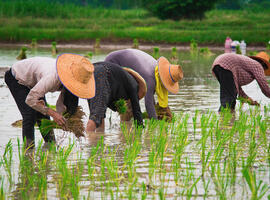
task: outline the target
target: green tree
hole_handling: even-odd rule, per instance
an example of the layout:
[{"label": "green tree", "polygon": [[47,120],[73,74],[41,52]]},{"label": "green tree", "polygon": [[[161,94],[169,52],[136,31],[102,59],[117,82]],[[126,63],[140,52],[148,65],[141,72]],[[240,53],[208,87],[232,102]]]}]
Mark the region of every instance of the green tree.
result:
[{"label": "green tree", "polygon": [[204,16],[205,12],[212,9],[219,0],[144,0],[144,4],[149,11],[155,16],[159,17],[161,19],[170,19],[177,20],[185,18],[192,19],[202,19]]}]

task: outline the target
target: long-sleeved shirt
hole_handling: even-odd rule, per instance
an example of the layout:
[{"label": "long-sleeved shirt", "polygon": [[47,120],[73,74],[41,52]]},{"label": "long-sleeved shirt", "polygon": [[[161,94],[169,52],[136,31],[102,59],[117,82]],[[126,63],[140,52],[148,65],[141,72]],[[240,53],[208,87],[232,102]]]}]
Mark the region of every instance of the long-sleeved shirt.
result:
[{"label": "long-sleeved shirt", "polygon": [[[223,68],[232,72],[234,80],[235,85],[238,92],[239,96],[246,98],[248,97],[242,89],[241,86],[246,85],[253,81],[255,79],[258,83],[264,95],[270,98],[270,88],[267,81],[265,77],[263,66],[257,61],[247,56],[237,54],[233,53],[226,53],[218,56],[213,63],[212,68],[213,70],[214,66],[219,65]],[[212,70],[213,75],[215,76],[213,72]]]},{"label": "long-sleeved shirt", "polygon": [[138,84],[134,77],[126,71],[116,64],[112,63],[104,62],[93,63],[95,68],[94,73],[96,85],[96,94],[94,98],[87,100],[91,104],[90,109],[90,118],[99,126],[101,122],[105,115],[106,110],[105,105],[114,111],[118,110],[115,105],[116,101],[121,99],[130,100],[131,103],[134,120],[137,120],[138,124],[142,125],[142,115],[139,103],[138,90]]},{"label": "long-sleeved shirt", "polygon": [[[60,91],[61,85],[62,85],[58,77],[56,69],[56,59],[44,57],[34,57],[19,61],[12,65],[11,69],[13,75],[18,82],[18,83],[28,87],[30,91],[26,98],[26,104],[45,115],[47,114],[48,108],[40,98],[44,97],[46,93],[51,92]],[[63,96],[64,95],[60,94],[56,104],[58,110],[65,110],[63,102]]]},{"label": "long-sleeved shirt", "polygon": [[155,59],[150,55],[140,50],[134,49],[123,49],[125,50],[120,50],[112,52],[106,56],[105,61],[108,62],[115,63],[123,67],[128,67],[139,73],[144,79],[146,81],[147,87],[147,92],[144,99],[145,101],[145,107],[148,114],[149,118],[153,118],[157,119],[157,115],[155,109],[155,101],[154,97],[156,84],[155,75],[155,68],[157,65],[157,60]]}]

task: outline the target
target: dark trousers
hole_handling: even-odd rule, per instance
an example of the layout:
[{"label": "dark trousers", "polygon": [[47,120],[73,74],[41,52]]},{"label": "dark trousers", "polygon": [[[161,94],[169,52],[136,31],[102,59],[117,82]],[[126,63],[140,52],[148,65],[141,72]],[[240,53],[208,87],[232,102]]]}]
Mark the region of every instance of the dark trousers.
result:
[{"label": "dark trousers", "polygon": [[[41,119],[45,118],[46,119],[50,119],[50,117],[43,114],[33,109],[25,103],[26,98],[30,90],[29,88],[23,85],[19,84],[17,80],[14,77],[11,72],[11,70],[8,70],[5,74],[5,81],[13,97],[22,116],[22,134],[24,141],[26,138],[27,146],[33,145],[34,147],[34,139],[35,141],[34,132],[34,125],[37,123],[39,127],[41,123]],[[53,131],[52,131],[47,134],[46,135],[42,133],[41,133],[43,138],[45,142],[48,142],[55,141],[55,137]],[[44,96],[43,98],[41,98],[46,104],[46,100]]]},{"label": "dark trousers", "polygon": [[215,74],[220,84],[220,101],[221,107],[220,105],[219,111],[223,108],[229,108],[232,110],[234,110],[235,109],[237,94],[236,86],[235,85],[232,72],[228,70],[224,69],[218,65],[216,65],[213,69],[213,71]]}]

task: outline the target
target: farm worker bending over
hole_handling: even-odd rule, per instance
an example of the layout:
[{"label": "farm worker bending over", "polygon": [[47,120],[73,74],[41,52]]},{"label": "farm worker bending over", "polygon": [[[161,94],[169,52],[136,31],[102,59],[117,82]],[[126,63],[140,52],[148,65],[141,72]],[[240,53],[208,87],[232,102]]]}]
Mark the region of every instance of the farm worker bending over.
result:
[{"label": "farm worker bending over", "polygon": [[[16,62],[5,74],[5,81],[9,88],[14,98],[23,119],[22,126],[22,134],[24,141],[26,138],[26,147],[29,148],[34,147],[34,126],[36,122],[40,126],[42,117],[48,119],[50,115],[58,125],[65,127],[65,120],[61,113],[66,110],[72,114],[75,112],[78,104],[78,97],[85,98],[92,98],[95,94],[95,83],[93,74],[94,66],[87,59],[82,56],[73,54],[62,54],[56,59],[44,57],[35,57]],[[56,91],[61,91],[56,104],[57,112],[46,106],[45,94],[49,92],[54,92]],[[52,130],[48,135],[41,133],[45,142],[55,142],[55,137]]]},{"label": "farm worker bending over", "polygon": [[212,74],[216,77],[220,84],[220,103],[221,105],[219,109],[228,107],[232,111],[234,111],[236,103],[237,93],[240,97],[244,98],[244,102],[247,102],[252,105],[260,105],[255,101],[248,97],[242,89],[241,86],[246,85],[253,81],[255,79],[258,83],[262,91],[266,96],[270,98],[270,89],[266,80],[265,75],[270,76],[270,70],[269,55],[264,52],[260,52],[255,56],[246,56],[233,53],[226,53],[218,56],[214,61],[212,68]]},{"label": "farm worker bending over", "polygon": [[142,115],[139,103],[139,99],[143,98],[146,93],[146,84],[143,78],[136,72],[130,69],[121,67],[116,64],[105,62],[99,62],[94,64],[95,69],[94,74],[96,86],[96,94],[94,98],[88,100],[89,107],[90,111],[89,121],[88,122],[86,131],[89,132],[95,131],[97,127],[99,131],[104,131],[104,120],[106,112],[107,107],[114,111],[118,111],[117,110],[116,102],[120,100],[129,100],[131,109],[126,113],[124,117],[126,121],[130,120],[131,116],[128,112],[132,110],[133,115],[134,119],[138,125],[143,125]]},{"label": "farm worker bending over", "polygon": [[[179,88],[178,81],[183,78],[183,73],[181,67],[178,65],[174,65],[170,64],[168,60],[164,57],[162,57],[157,60],[150,55],[140,50],[134,49],[125,49],[112,52],[105,57],[105,61],[115,63],[119,65],[124,67],[128,67],[134,70],[140,74],[145,80],[147,85],[147,92],[145,98],[145,105],[147,113],[149,118],[161,119],[165,116],[169,121],[172,117],[171,111],[168,106],[168,91],[174,94],[178,93]],[[155,102],[154,95],[156,91],[158,99],[158,103],[157,108],[164,114],[158,115],[155,109]]]}]

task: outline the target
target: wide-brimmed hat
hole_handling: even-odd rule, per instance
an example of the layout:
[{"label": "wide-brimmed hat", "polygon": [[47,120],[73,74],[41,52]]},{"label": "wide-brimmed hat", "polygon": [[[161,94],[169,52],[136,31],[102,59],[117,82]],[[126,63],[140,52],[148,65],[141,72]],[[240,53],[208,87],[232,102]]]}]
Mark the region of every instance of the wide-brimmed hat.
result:
[{"label": "wide-brimmed hat", "polygon": [[265,75],[270,76],[270,65],[269,60],[270,62],[270,56],[265,52],[260,52],[254,56],[250,56],[248,57],[252,58],[256,60],[257,59],[263,62],[267,67],[264,72],[265,72]]},{"label": "wide-brimmed hat", "polygon": [[145,81],[140,74],[130,68],[124,67],[122,68],[125,70],[133,76],[137,82],[139,86],[138,96],[140,100],[141,99],[146,95],[147,89],[146,83]]},{"label": "wide-brimmed hat", "polygon": [[92,63],[86,58],[82,56],[77,54],[72,54],[66,53],[58,56],[56,63],[57,71],[60,80],[65,87],[72,93],[78,97],[81,98],[89,99],[95,96],[95,86],[94,71],[94,67]]},{"label": "wide-brimmed hat", "polygon": [[169,62],[165,57],[160,57],[158,60],[158,65],[159,75],[164,86],[168,91],[174,94],[178,93],[179,89],[178,81],[182,79],[183,77],[183,73],[182,69],[180,65],[174,65]]}]

